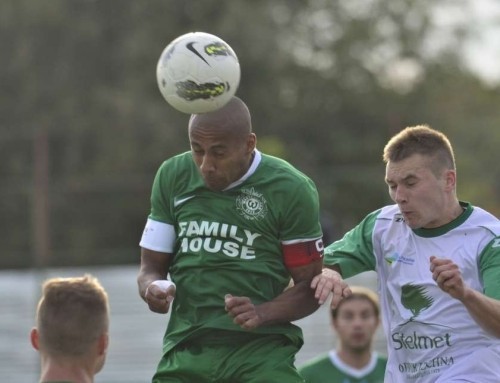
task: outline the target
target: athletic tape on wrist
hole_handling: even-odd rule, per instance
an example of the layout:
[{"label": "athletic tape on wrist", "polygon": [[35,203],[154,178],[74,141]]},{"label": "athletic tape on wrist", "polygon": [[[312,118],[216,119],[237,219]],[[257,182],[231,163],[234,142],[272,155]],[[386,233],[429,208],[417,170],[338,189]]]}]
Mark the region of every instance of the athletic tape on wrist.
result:
[{"label": "athletic tape on wrist", "polygon": [[147,295],[149,287],[152,285],[154,285],[158,287],[163,291],[166,292],[168,288],[172,286],[175,288],[176,286],[172,281],[166,280],[155,280],[147,287],[146,292],[145,294]]}]

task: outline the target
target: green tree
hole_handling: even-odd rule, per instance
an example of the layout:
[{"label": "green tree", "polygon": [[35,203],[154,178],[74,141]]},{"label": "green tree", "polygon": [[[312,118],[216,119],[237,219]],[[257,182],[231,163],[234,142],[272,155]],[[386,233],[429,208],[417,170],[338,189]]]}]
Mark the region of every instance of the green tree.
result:
[{"label": "green tree", "polygon": [[432,297],[428,296],[425,287],[412,284],[404,284],[401,289],[401,302],[404,307],[412,312],[413,316],[411,319],[415,318],[423,311],[429,308],[433,304],[434,300]]},{"label": "green tree", "polygon": [[33,205],[39,193],[34,186],[34,137],[47,132],[49,149],[50,265],[137,263],[139,238],[148,212],[151,183],[158,165],[171,155],[189,149],[186,132],[187,116],[174,110],[163,101],[156,84],[155,69],[161,51],[174,37],[193,30],[206,31],[220,36],[236,50],[243,71],[238,93],[252,109],[254,127],[263,149],[283,157],[310,175],[317,182],[324,212],[333,219],[333,238],[341,235],[368,212],[388,202],[381,160],[382,147],[391,135],[407,125],[427,123],[448,133],[455,144],[459,174],[459,195],[500,215],[500,166],[494,159],[500,142],[499,87],[488,87],[464,67],[459,52],[474,23],[443,27],[436,19],[436,8],[460,10],[467,3],[391,0],[332,2],[321,0],[296,1],[186,0],[119,1],[37,0],[7,0],[0,3],[0,40],[5,56],[0,76],[3,85],[0,91],[0,225],[4,255],[0,262],[3,267],[25,267],[31,265],[37,255],[33,231]]}]

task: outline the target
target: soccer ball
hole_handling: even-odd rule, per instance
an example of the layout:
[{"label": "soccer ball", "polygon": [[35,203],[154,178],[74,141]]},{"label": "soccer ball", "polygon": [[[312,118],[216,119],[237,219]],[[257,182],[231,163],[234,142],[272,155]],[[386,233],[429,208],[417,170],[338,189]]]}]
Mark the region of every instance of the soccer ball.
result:
[{"label": "soccer ball", "polygon": [[202,32],[191,32],[174,39],[163,51],[157,65],[157,82],[161,93],[167,102],[176,109],[182,112],[190,114],[204,113],[216,110],[224,106],[235,94],[240,82],[240,67],[238,59],[232,48],[225,42],[217,36]]}]

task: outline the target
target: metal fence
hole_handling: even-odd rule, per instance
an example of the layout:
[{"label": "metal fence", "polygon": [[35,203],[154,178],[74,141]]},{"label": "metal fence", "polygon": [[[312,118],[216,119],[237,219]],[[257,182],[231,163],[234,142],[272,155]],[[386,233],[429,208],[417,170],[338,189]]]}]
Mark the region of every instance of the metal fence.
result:
[{"label": "metal fence", "polygon": [[[108,292],[111,310],[110,344],[107,361],[103,369],[96,377],[95,383],[145,383],[150,382],[161,354],[161,343],[168,316],[155,314],[149,311],[137,294],[136,279],[138,267],[132,266],[113,267],[52,269],[39,271],[33,270],[24,271],[10,270],[0,271],[0,382],[19,382],[24,383],[37,382],[39,375],[39,357],[37,352],[32,349],[29,339],[29,332],[34,324],[35,308],[40,295],[40,285],[44,279],[57,276],[77,276],[87,272],[97,277]],[[305,344],[297,356],[297,365],[334,347],[335,340],[330,329],[327,304],[310,316],[296,322],[304,330]],[[362,285],[376,289],[376,274],[366,273],[350,279],[350,283]],[[375,341],[375,349],[385,355],[386,344],[380,328]]]}]

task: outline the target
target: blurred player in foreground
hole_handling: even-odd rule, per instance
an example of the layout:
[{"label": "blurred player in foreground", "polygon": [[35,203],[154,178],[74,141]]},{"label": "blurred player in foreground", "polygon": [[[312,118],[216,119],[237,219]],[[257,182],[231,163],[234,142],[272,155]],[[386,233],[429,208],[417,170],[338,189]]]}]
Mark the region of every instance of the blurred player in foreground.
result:
[{"label": "blurred player in foreground", "polygon": [[[303,344],[302,331],[290,322],[308,316],[319,307],[310,286],[313,277],[321,271],[323,250],[317,190],[312,181],[285,161],[264,154],[256,149],[256,137],[252,130],[250,113],[243,101],[235,97],[218,111],[191,115],[188,129],[191,151],[170,158],[161,165],[154,182],[151,200],[151,210],[141,241],[141,267],[138,278],[139,293],[153,312],[171,313],[164,340],[163,354],[153,381],[157,383],[172,382],[304,382],[294,366],[295,355]],[[291,278],[295,285],[286,289]]]},{"label": "blurred player in foreground", "polygon": [[359,286],[351,286],[352,295],[340,301],[336,309],[330,309],[331,325],[338,340],[337,350],[332,350],[311,360],[300,366],[299,370],[307,383],[327,383],[331,382],[354,383],[383,383],[387,359],[372,350],[373,339],[379,324],[379,305],[377,295],[370,289]]},{"label": "blurred player in foreground", "polygon": [[384,207],[368,215],[363,221],[340,240],[325,249],[325,265],[329,266],[312,283],[320,302],[324,302],[329,292],[339,280],[367,270],[375,270],[378,276],[383,322],[388,345],[388,362],[385,383],[440,383],[465,382],[499,383],[500,377],[500,221],[488,212],[467,202],[459,201],[456,194],[457,176],[452,146],[444,134],[427,126],[415,126],[403,130],[394,136],[385,147],[383,157],[386,164],[385,180],[394,205]]},{"label": "blurred player in foreground", "polygon": [[94,375],[101,370],[104,364],[108,345],[109,309],[107,294],[96,278],[89,275],[85,275],[81,277],[63,278],[54,278],[46,280],[43,285],[42,296],[38,304],[36,319],[36,327],[31,330],[31,342],[34,348],[39,351],[41,359],[41,371],[40,382],[45,383],[56,382],[89,383],[94,382]]}]

